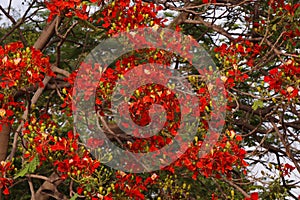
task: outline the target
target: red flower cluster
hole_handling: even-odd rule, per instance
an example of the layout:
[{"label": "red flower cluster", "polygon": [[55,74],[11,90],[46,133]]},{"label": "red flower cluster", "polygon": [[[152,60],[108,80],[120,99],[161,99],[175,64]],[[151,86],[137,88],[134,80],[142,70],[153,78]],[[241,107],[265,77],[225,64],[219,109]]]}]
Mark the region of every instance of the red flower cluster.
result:
[{"label": "red flower cluster", "polygon": [[271,69],[269,72],[270,75],[264,77],[264,81],[269,84],[268,90],[274,90],[275,92],[279,92],[285,97],[289,100],[295,98],[299,97],[299,89],[298,85],[293,84],[298,83],[300,78],[300,64],[298,63],[294,60],[290,59],[290,60],[283,64],[278,67]]},{"label": "red flower cluster", "polygon": [[224,63],[224,67],[227,69],[226,73],[226,77],[222,77],[226,87],[231,87],[235,86],[236,83],[241,82],[242,82],[248,78],[247,74],[241,71],[239,65],[241,60],[246,60],[246,65],[250,67],[253,67],[254,63],[254,59],[259,55],[262,48],[262,47],[247,40],[241,39],[243,38],[238,38],[235,42],[230,44],[231,45],[223,44],[213,50],[217,53],[216,56],[220,61],[220,62]]},{"label": "red flower cluster", "polygon": [[[2,108],[0,108],[0,131],[2,131],[3,125],[6,124],[13,124],[14,120],[14,108],[18,108],[22,110],[25,110],[25,107],[24,107],[22,102],[15,102],[13,98],[14,97],[5,98],[3,94],[0,94],[0,101],[2,101],[0,104]],[[5,101],[7,101],[8,100],[7,104]],[[2,102],[2,106],[1,104]]]},{"label": "red flower cluster", "polygon": [[144,3],[140,0],[135,1],[133,5],[132,5],[130,0],[117,0],[109,4],[102,12],[102,17],[98,19],[94,19],[99,23],[100,23],[102,27],[108,30],[106,34],[112,35],[119,32],[126,31],[138,28],[149,27],[156,25],[163,26],[164,19],[160,18],[157,18],[157,12],[163,8],[161,6],[157,6],[152,3]]},{"label": "red flower cluster", "polygon": [[[291,17],[294,17],[295,13],[296,13],[300,6],[300,3],[287,3],[286,1],[282,0],[269,0],[268,3],[274,13],[276,13],[276,16],[283,16],[287,15]],[[290,41],[293,46],[296,46],[298,42],[298,39],[300,35],[300,29],[297,22],[293,22],[293,21],[288,20],[283,23],[282,22],[282,27],[283,39],[287,41]]]},{"label": "red flower cluster", "polygon": [[96,160],[93,160],[89,155],[87,151],[86,150],[83,156],[79,156],[79,155],[74,153],[74,155],[73,156],[68,158],[61,161],[57,160],[53,163],[55,167],[56,166],[57,166],[57,170],[61,173],[62,173],[60,178],[65,179],[69,176],[77,176],[81,175],[81,177],[88,176],[89,176],[100,166],[100,162]]},{"label": "red flower cluster", "polygon": [[21,42],[14,42],[3,46],[5,47],[0,46],[0,73],[1,75],[0,88],[2,91],[0,94],[0,131],[1,129],[1,124],[9,123],[13,123],[14,119],[13,118],[17,109],[25,110],[25,109],[23,100],[15,100],[14,95],[18,92],[22,91],[26,91],[30,86],[36,86],[37,83],[41,87],[43,87],[43,80],[46,75],[50,76],[54,76],[54,74],[51,70],[51,68],[48,57],[44,57],[41,51],[34,49],[36,48],[30,47],[25,48]]},{"label": "red flower cluster", "polygon": [[247,65],[251,67],[253,66],[253,59],[261,53],[262,48],[259,44],[251,42],[242,38],[238,38],[233,42],[229,45],[225,44],[223,44],[220,46],[215,48],[215,52],[220,54],[221,58],[223,56],[228,56],[225,60],[225,62],[229,62],[231,64],[237,64],[237,60],[238,62],[240,57],[247,60]]},{"label": "red flower cluster", "polygon": [[78,140],[79,134],[74,135],[72,131],[69,131],[65,137],[57,136],[56,129],[57,125],[52,122],[42,121],[41,119],[38,123],[33,117],[30,124],[27,122],[24,127],[26,128],[23,132],[23,138],[28,141],[27,146],[27,151],[24,156],[26,158],[28,157],[32,158],[37,154],[41,162],[47,160],[54,163],[52,164],[57,167],[57,171],[61,173],[61,178],[65,179],[69,176],[85,175],[89,176],[100,166],[100,162],[92,159],[89,154],[87,150],[82,151],[79,155]]},{"label": "red flower cluster", "polygon": [[205,4],[212,3],[216,3],[218,1],[214,0],[202,0],[202,3]]},{"label": "red flower cluster", "polygon": [[243,200],[259,200],[259,196],[257,192],[253,192],[255,193],[251,193],[250,198],[246,198]]},{"label": "red flower cluster", "polygon": [[19,42],[14,42],[16,43],[11,43],[4,46],[4,48],[0,46],[0,74],[2,75],[0,87],[4,89],[9,88],[16,87],[20,89],[31,84],[39,83],[40,87],[43,87],[42,81],[45,75],[54,76],[54,74],[51,70],[51,68],[48,57],[44,57],[41,51],[37,50],[32,47],[28,47],[24,49],[23,43]]},{"label": "red flower cluster", "polygon": [[295,167],[287,163],[286,163],[280,167],[280,171],[282,171],[282,176],[290,176],[290,174],[295,168]]},{"label": "red flower cluster", "polygon": [[[235,136],[230,132],[231,136],[225,136],[219,141],[216,144],[209,154],[203,156],[203,157],[199,158],[199,151],[201,150],[202,142],[198,141],[197,143],[187,150],[187,152],[178,160],[174,163],[173,167],[181,167],[183,166],[194,173],[193,178],[196,179],[199,174],[201,174],[206,177],[214,176],[219,179],[222,175],[226,175],[229,178],[231,178],[231,174],[234,166],[239,167],[244,167],[249,166],[244,160],[246,154],[245,150],[239,147],[238,143],[242,140],[241,136]],[[173,168],[168,167],[168,169],[174,172]]]},{"label": "red flower cluster", "polygon": [[116,178],[118,179],[116,184],[115,185],[116,190],[118,190],[124,193],[125,193],[126,197],[129,197],[136,200],[145,199],[144,195],[140,192],[143,191],[147,191],[147,186],[149,186],[155,183],[155,182],[158,177],[155,173],[151,176],[146,178],[145,180],[141,177],[137,175],[129,174],[127,174],[123,172],[118,172]]},{"label": "red flower cluster", "polygon": [[295,3],[292,5],[289,3],[287,3],[283,0],[269,0],[268,3],[271,8],[275,11],[280,10],[280,13],[277,14],[281,15],[285,11],[289,13],[289,14],[293,16],[298,7],[300,7],[300,3]]},{"label": "red flower cluster", "polygon": [[8,178],[6,178],[6,174],[10,172],[9,171],[13,170],[14,168],[10,162],[8,162],[2,161],[0,164],[0,189],[4,189],[3,192],[3,194],[8,195],[9,193],[8,187],[13,183],[13,180],[12,180]]},{"label": "red flower cluster", "polygon": [[88,3],[94,3],[98,1],[99,0],[89,0],[82,2],[84,1],[78,0],[45,0],[45,5],[46,3],[47,8],[50,12],[48,19],[48,21],[51,21],[55,15],[62,16],[71,17],[76,16],[81,19],[86,20],[88,19],[88,15],[87,6]]}]

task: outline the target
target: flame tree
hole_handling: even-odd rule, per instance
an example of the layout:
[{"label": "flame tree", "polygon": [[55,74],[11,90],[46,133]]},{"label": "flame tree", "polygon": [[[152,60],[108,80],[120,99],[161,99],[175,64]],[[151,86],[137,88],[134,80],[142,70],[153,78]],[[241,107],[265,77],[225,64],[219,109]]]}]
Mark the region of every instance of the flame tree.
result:
[{"label": "flame tree", "polygon": [[[114,1],[90,0],[34,0],[22,2],[24,10],[18,14],[10,0],[7,8],[0,4],[1,18],[6,22],[0,29],[0,180],[1,198],[9,199],[146,199],[270,199],[299,198],[299,130],[299,84],[300,77],[299,36],[300,4],[292,0],[262,0],[167,1],[163,0],[141,1],[118,0]],[[154,29],[166,28],[188,35],[204,47],[214,61],[220,74],[216,81],[224,85],[227,105],[225,110],[219,111],[227,114],[223,131],[212,149],[202,157],[197,156],[207,136],[208,125],[215,103],[209,91],[211,86],[204,83],[203,78],[185,58],[161,49],[146,48],[123,55],[108,66],[97,66],[103,74],[97,84],[95,106],[99,119],[95,125],[101,126],[107,136],[115,145],[132,152],[153,152],[171,143],[179,128],[179,116],[185,113],[199,112],[201,117],[193,139],[184,153],[174,163],[155,171],[135,174],[107,167],[106,163],[112,159],[109,153],[100,148],[94,154],[87,147],[101,147],[105,141],[91,137],[84,144],[73,123],[76,99],[73,98],[78,70],[90,66],[83,60],[100,41],[115,37],[120,33],[129,33],[134,30],[149,27]],[[192,87],[191,91],[197,98],[199,105],[195,110],[182,110],[173,92],[169,89],[160,85],[147,84],[134,91],[129,102],[130,116],[137,125],[146,126],[150,123],[151,105],[160,104],[167,110],[165,127],[154,136],[138,139],[125,133],[116,124],[111,104],[113,92],[117,80],[122,79],[127,72],[144,63],[172,66],[179,72],[181,80],[186,80]],[[205,75],[210,76],[215,72],[206,65]],[[81,80],[86,83],[94,75],[90,73]],[[91,91],[86,89],[84,98],[88,99]],[[180,84],[174,84],[169,87],[180,89]],[[138,43],[147,43],[141,36]],[[148,71],[144,69],[137,77]],[[126,121],[121,125],[129,126]]]}]

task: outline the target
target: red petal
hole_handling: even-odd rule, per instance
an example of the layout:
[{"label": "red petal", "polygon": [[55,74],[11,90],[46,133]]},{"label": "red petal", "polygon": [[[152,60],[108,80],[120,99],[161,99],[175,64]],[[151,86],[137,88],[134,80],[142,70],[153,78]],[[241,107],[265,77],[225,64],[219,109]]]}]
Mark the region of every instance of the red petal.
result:
[{"label": "red petal", "polygon": [[9,195],[10,194],[8,188],[5,188],[5,190],[3,192],[4,195]]}]

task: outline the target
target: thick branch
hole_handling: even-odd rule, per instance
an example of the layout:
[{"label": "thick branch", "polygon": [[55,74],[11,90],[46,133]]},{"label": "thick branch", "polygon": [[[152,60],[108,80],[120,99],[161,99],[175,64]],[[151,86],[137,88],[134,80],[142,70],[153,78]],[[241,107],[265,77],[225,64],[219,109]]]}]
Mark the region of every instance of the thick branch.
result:
[{"label": "thick branch", "polygon": [[48,42],[55,32],[55,26],[61,22],[61,18],[57,16],[53,21],[46,25],[46,26],[43,30],[40,36],[35,43],[34,46],[36,49],[43,50],[45,46],[46,46]]},{"label": "thick branch", "polygon": [[0,132],[0,161],[4,161],[6,159],[8,148],[9,141],[10,135],[10,125],[6,124],[0,124],[1,127],[2,125],[2,130]]},{"label": "thick branch", "polygon": [[39,200],[47,200],[50,198],[48,197],[53,197],[57,199],[64,200],[69,199],[57,191],[57,186],[62,183],[62,181],[57,173],[52,173],[48,179],[48,181],[45,181],[35,194],[35,198]]}]

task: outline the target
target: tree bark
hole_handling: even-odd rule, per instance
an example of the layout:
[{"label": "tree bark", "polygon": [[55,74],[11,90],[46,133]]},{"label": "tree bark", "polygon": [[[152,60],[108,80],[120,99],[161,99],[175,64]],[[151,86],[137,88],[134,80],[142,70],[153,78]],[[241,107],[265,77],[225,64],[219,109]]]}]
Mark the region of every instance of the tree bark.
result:
[{"label": "tree bark", "polygon": [[2,125],[2,130],[0,132],[0,161],[2,161],[6,160],[8,148],[10,135],[10,125],[6,123],[4,123],[0,125],[1,127]]},{"label": "tree bark", "polygon": [[35,199],[40,200],[48,200],[50,196],[51,197],[61,200],[65,200],[68,199],[67,197],[62,194],[57,190],[57,186],[62,183],[62,181],[57,173],[53,172],[50,176],[49,178],[51,182],[47,181],[45,181],[37,191],[35,194]]},{"label": "tree bark", "polygon": [[57,16],[48,24],[46,26],[43,30],[41,34],[35,43],[34,46],[36,49],[43,50],[55,32],[55,27],[59,25],[61,21],[61,17]]},{"label": "tree bark", "polygon": [[[54,195],[58,193],[57,188],[57,186],[62,182],[57,174],[53,172],[50,176],[49,179],[54,182],[45,181],[40,187],[35,194],[35,198],[38,200],[48,200],[50,196],[54,197]],[[58,16],[56,16],[53,21],[46,25],[41,34],[35,43],[34,46],[36,49],[43,50],[55,32],[55,27],[59,25],[62,19]],[[64,197],[60,197],[56,199],[65,199]]]}]

